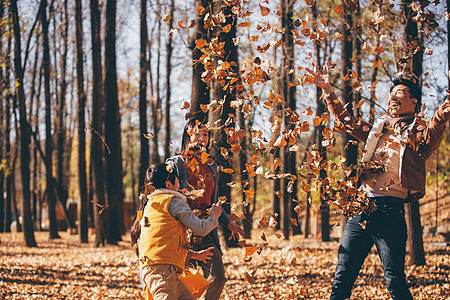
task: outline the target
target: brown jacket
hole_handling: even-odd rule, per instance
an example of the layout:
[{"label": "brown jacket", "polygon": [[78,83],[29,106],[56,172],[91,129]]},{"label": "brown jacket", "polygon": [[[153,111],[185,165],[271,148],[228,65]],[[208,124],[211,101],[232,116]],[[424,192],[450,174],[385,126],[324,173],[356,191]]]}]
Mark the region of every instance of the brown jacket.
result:
[{"label": "brown jacket", "polygon": [[[425,162],[433,152],[437,150],[442,140],[447,121],[450,119],[450,112],[444,113],[443,106],[440,106],[434,115],[428,123],[416,121],[408,137],[408,141],[402,158],[401,173],[401,185],[410,191],[407,201],[412,201],[422,198],[425,194],[425,181],[426,177]],[[338,99],[335,93],[331,93],[325,100],[329,110],[336,120],[339,120],[346,132],[362,142],[366,142],[372,125],[359,119],[354,117],[346,110]]]}]

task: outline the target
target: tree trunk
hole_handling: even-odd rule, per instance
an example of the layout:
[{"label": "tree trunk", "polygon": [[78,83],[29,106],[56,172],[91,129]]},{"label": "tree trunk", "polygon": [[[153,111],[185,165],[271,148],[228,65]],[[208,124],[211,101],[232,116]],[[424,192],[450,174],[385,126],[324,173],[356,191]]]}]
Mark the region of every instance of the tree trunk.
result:
[{"label": "tree trunk", "polygon": [[53,150],[51,126],[51,109],[50,76],[50,55],[48,31],[47,8],[47,0],[42,0],[40,10],[40,18],[42,26],[43,40],[43,58],[44,82],[45,104],[45,148],[46,180],[47,198],[49,219],[50,225],[49,229],[50,239],[55,239],[60,238],[58,231],[58,225],[56,215],[56,196],[54,191],[53,172]]},{"label": "tree trunk", "polygon": [[[11,176],[11,121],[11,112],[13,97],[11,93],[10,84],[10,73],[11,68],[10,67],[11,63],[10,59],[11,55],[7,55],[8,59],[5,63],[5,78],[4,82],[5,90],[9,92],[5,95],[5,105],[4,109],[5,117],[4,116],[5,124],[4,128],[5,130],[5,164],[9,172],[5,172],[5,191],[6,195],[4,209],[4,231],[8,232],[12,231],[10,227],[12,218],[12,191],[11,187],[12,183]],[[10,54],[11,50],[12,39],[8,37],[8,42],[7,53]]]},{"label": "tree trunk", "polygon": [[[236,36],[236,18],[233,18],[232,5],[227,5],[224,1],[220,0],[214,4],[214,13],[222,13],[225,17],[225,22],[215,28],[218,43],[223,43],[223,55],[215,57],[215,62],[217,67],[219,59],[230,63],[230,68],[224,72],[226,74],[218,74],[218,78],[215,78],[214,85],[214,98],[221,102],[221,108],[212,114],[212,123],[216,126],[222,128],[219,130],[213,130],[212,134],[211,149],[211,154],[216,162],[225,169],[231,168],[233,162],[231,148],[227,136],[227,130],[234,128],[234,121],[235,111],[231,107],[231,101],[235,101],[236,93],[235,84],[229,85],[231,78],[239,74],[238,65],[238,55],[237,48],[232,41]],[[223,172],[220,177],[219,186],[220,196],[226,197],[226,202],[223,207],[227,213],[230,213],[231,187],[227,184],[233,180],[231,174]],[[237,246],[237,241],[230,239],[231,233],[228,229],[223,227],[225,239],[228,247]],[[227,25],[231,25],[230,31],[226,33],[221,29]],[[222,147],[229,157],[225,158],[221,153]],[[224,90],[228,83],[229,87]],[[231,115],[233,118],[229,119]]]},{"label": "tree trunk", "polygon": [[90,0],[91,16],[92,61],[93,68],[92,101],[92,124],[91,147],[91,162],[93,174],[93,187],[95,230],[96,234],[95,241],[95,246],[104,245],[106,240],[109,236],[108,210],[105,210],[106,203],[104,181],[103,148],[103,114],[104,104],[102,80],[101,47],[100,33],[101,23],[101,18],[98,0]]},{"label": "tree trunk", "polygon": [[[161,65],[161,19],[162,18],[158,17],[157,30],[157,46],[156,69],[156,80],[154,90],[156,90],[156,101],[152,99],[153,126],[153,135],[154,133],[152,156],[152,162],[156,163],[161,161],[158,148],[159,148],[159,136],[162,120],[162,112],[161,83],[161,77],[160,72],[161,68],[160,63]],[[162,16],[162,11],[161,7],[160,0],[157,0],[156,7],[157,5],[157,13]]]},{"label": "tree trunk", "polygon": [[[321,186],[319,190],[320,199],[321,231],[322,241],[330,241],[329,209],[329,205],[327,199],[323,193],[323,189]],[[319,181],[324,181],[327,177],[326,165],[327,159],[327,152],[326,147],[323,147],[322,143],[324,139],[323,135],[323,131],[325,127],[322,122],[316,129],[315,138],[317,138],[317,148],[320,155],[321,163],[319,174]],[[321,89],[317,87],[316,90],[317,112],[317,116],[321,117],[326,112],[326,108],[324,102],[319,99],[322,93]],[[314,48],[315,58],[315,63],[318,68],[322,68],[321,59],[321,45],[316,41]],[[316,24],[318,21],[318,14],[316,4],[312,5],[312,11],[313,17]]]},{"label": "tree trunk", "polygon": [[[252,196],[251,201],[248,201],[248,198],[246,192],[250,190],[250,183],[249,174],[247,170],[246,165],[249,161],[248,154],[248,150],[247,131],[241,140],[240,144],[242,148],[239,154],[239,158],[241,178],[241,190],[243,213],[245,217],[243,221],[243,225],[244,233],[246,238],[251,238],[251,232],[253,220],[251,210],[251,205],[255,200],[255,196]],[[237,116],[240,130],[245,130],[246,126],[245,123],[244,114],[241,109],[237,112]],[[254,181],[256,181],[256,175],[252,175]],[[256,189],[252,191],[256,193]]]},{"label": "tree trunk", "polygon": [[174,13],[174,0],[171,0],[169,15],[171,16],[168,23],[169,29],[169,33],[167,42],[166,47],[167,51],[166,70],[166,94],[165,117],[166,132],[165,139],[165,159],[169,158],[171,153],[170,149],[171,135],[171,121],[170,123],[171,117],[170,113],[171,105],[171,68],[172,70],[171,64],[172,52],[173,48],[172,41],[172,28]]},{"label": "tree trunk", "polygon": [[[5,202],[4,191],[5,175],[4,168],[0,168],[0,232],[5,232],[5,219],[4,221],[5,213]],[[4,77],[3,66],[0,66],[0,99],[6,99],[6,92],[4,84],[4,81],[9,79]],[[4,147],[5,139],[5,130],[3,126],[0,129],[0,161],[2,161],[3,163],[5,151]],[[4,25],[0,23],[0,37],[2,37],[0,40],[0,57],[4,58],[3,39],[4,33],[5,35]],[[0,124],[5,124],[5,107],[6,109],[5,101],[1,101],[0,106]],[[4,15],[4,6],[2,2],[0,5],[0,19],[3,19]]]},{"label": "tree trunk", "polygon": [[[404,34],[404,48],[407,49],[406,57],[410,57],[407,62],[407,64],[402,66],[402,69],[406,74],[412,71],[416,78],[416,83],[420,87],[422,86],[423,54],[423,48],[424,44],[422,31],[419,32],[417,23],[412,20],[412,11],[409,5],[411,1],[406,0],[402,6],[403,17],[404,15],[406,17],[406,21]],[[406,205],[405,206],[405,214],[408,232],[408,239],[407,246],[410,257],[410,264],[417,265],[426,265],[422,234],[422,227],[420,218],[419,201],[415,201]],[[411,66],[410,70],[407,69]]]},{"label": "tree trunk", "polygon": [[31,216],[30,199],[30,172],[29,164],[30,160],[29,147],[29,132],[26,112],[25,99],[22,64],[21,59],[21,42],[19,20],[19,15],[16,1],[11,1],[10,8],[10,13],[13,23],[15,43],[14,50],[14,62],[16,78],[16,98],[19,106],[20,124],[20,154],[22,185],[22,194],[23,196],[22,203],[23,225],[25,242],[28,247],[35,247],[37,246],[34,234],[33,221]]},{"label": "tree trunk", "polygon": [[[196,18],[195,33],[190,38],[189,45],[192,52],[193,65],[192,84],[191,105],[190,112],[194,118],[203,122],[208,122],[208,110],[206,113],[201,110],[201,104],[206,105],[210,103],[210,93],[208,84],[202,80],[202,74],[205,70],[203,63],[201,63],[200,59],[204,53],[196,47],[195,40],[201,40],[210,41],[208,31],[204,26],[204,21],[205,13],[201,14],[201,16],[197,10]],[[206,11],[212,4],[212,0],[195,0],[195,7],[203,7]]]},{"label": "tree trunk", "polygon": [[110,242],[115,243],[121,240],[121,236],[124,232],[123,207],[123,184],[122,180],[123,176],[122,159],[120,117],[118,97],[116,61],[116,0],[108,0],[106,4],[105,65],[105,97],[106,101],[105,112],[105,140],[109,150],[106,154],[106,184],[108,204],[110,228]]},{"label": "tree trunk", "polygon": [[140,154],[139,177],[139,187],[143,187],[146,175],[146,171],[149,166],[149,139],[143,134],[147,134],[148,130],[147,125],[147,76],[148,72],[147,53],[148,33],[147,24],[147,0],[141,0],[140,19],[140,74],[139,97],[139,119],[140,129],[139,133],[140,139]]},{"label": "tree trunk", "polygon": [[76,57],[77,79],[78,117],[77,115],[78,123],[78,172],[79,194],[80,197],[78,211],[79,220],[78,225],[80,241],[82,243],[88,243],[88,228],[89,226],[88,221],[89,209],[86,167],[86,151],[85,116],[86,94],[84,86],[84,76],[83,53],[83,26],[82,22],[83,18],[82,13],[82,4],[81,0],[76,0],[75,4],[76,32]]},{"label": "tree trunk", "polygon": [[[64,0],[64,2],[61,14],[61,25],[62,53],[60,59],[60,69],[58,73],[60,80],[60,89],[58,97],[58,106],[56,114],[55,130],[56,136],[56,157],[57,161],[56,165],[57,167],[56,174],[58,195],[65,210],[67,200],[69,177],[68,172],[69,168],[64,168],[65,159],[69,154],[72,148],[68,147],[66,134],[67,128],[65,115],[66,115],[65,109],[67,86],[67,71],[68,49],[68,32],[69,28],[68,13],[68,5],[67,0]],[[75,224],[71,224],[71,228],[75,226]]]},{"label": "tree trunk", "polygon": [[[294,42],[292,32],[294,30],[293,15],[293,5],[295,1],[287,0],[282,1],[281,13],[283,33],[282,77],[282,85],[283,97],[287,106],[290,110],[285,109],[284,116],[285,129],[289,132],[295,128],[295,123],[290,119],[295,119],[296,101],[295,95],[296,93],[296,88],[294,74],[290,71],[295,69],[294,62],[295,58],[294,47]],[[289,239],[290,229],[292,226],[292,234],[296,235],[301,233],[301,229],[298,225],[300,221],[294,209],[298,203],[298,186],[296,162],[296,152],[288,150],[291,146],[287,138],[288,144],[284,148],[284,166],[286,174],[292,175],[284,178],[284,184],[283,199],[285,215],[284,213],[283,223],[285,227],[284,231],[285,239]]]}]

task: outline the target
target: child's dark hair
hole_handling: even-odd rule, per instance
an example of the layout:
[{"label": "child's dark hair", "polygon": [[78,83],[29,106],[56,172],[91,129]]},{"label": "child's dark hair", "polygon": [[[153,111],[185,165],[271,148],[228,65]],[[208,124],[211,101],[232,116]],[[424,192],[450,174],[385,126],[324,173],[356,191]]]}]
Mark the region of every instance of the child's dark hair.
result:
[{"label": "child's dark hair", "polygon": [[402,78],[400,77],[395,79],[394,78],[393,85],[391,88],[391,92],[395,86],[402,85],[406,85],[404,86],[408,87],[410,98],[414,98],[418,101],[417,102],[415,106],[415,111],[416,113],[420,112],[420,111],[422,104],[422,94],[421,90],[417,84],[412,80],[406,78]]},{"label": "child's dark hair", "polygon": [[152,165],[147,169],[145,181],[145,185],[150,185],[157,189],[166,188],[166,180],[174,184],[177,176],[173,170],[171,164],[161,163],[157,163]]},{"label": "child's dark hair", "polygon": [[[137,205],[137,211],[141,211],[143,212],[148,201],[148,195],[155,189],[166,188],[166,181],[170,181],[174,185],[177,177],[175,173],[172,169],[171,165],[164,163],[157,163],[152,165],[147,169],[145,181],[145,186],[144,191],[140,194],[139,199]],[[140,221],[136,214],[130,231],[131,239],[131,243],[132,247],[135,247],[136,253],[139,257],[139,252],[136,244],[140,236],[141,230]]]},{"label": "child's dark hair", "polygon": [[[191,135],[189,131],[195,127],[198,126],[198,127],[205,126],[205,123],[203,123],[196,119],[190,119],[186,124],[183,131],[182,140],[181,150],[182,152],[187,149],[188,149],[190,142]],[[206,148],[208,148],[209,147],[210,135],[210,131],[208,134],[209,139]]]}]

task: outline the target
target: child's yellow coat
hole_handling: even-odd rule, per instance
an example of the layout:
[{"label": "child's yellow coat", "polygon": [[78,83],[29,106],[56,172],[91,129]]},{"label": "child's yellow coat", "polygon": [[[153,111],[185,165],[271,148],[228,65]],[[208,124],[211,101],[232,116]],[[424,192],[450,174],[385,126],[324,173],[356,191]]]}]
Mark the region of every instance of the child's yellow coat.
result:
[{"label": "child's yellow coat", "polygon": [[139,252],[142,266],[158,264],[171,264],[183,270],[188,252],[189,246],[186,227],[179,221],[175,219],[169,214],[168,209],[170,202],[175,195],[163,192],[151,195],[145,208],[141,222],[141,228]]}]

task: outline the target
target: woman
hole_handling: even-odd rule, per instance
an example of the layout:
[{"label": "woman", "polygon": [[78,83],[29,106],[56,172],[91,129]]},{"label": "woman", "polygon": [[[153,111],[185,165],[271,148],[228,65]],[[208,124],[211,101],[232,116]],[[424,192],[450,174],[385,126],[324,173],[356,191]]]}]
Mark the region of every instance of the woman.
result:
[{"label": "woman", "polygon": [[[199,214],[200,218],[204,218],[208,216],[207,211],[214,204],[218,202],[219,190],[218,182],[220,173],[217,165],[208,155],[206,151],[209,145],[210,137],[210,133],[208,127],[197,120],[191,119],[185,126],[182,139],[182,150],[180,155],[169,158],[166,162],[172,166],[180,181],[180,190],[188,196],[188,202],[191,208]],[[219,299],[221,293],[226,281],[225,272],[217,229],[217,227],[206,236],[202,237],[194,236],[191,243],[192,250],[199,251],[214,247],[212,259],[206,262],[199,262],[205,276],[211,283],[205,294],[205,300]],[[229,217],[224,211],[219,218],[219,222],[228,227],[236,239],[240,235],[245,238],[243,229],[229,218]]]}]

